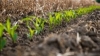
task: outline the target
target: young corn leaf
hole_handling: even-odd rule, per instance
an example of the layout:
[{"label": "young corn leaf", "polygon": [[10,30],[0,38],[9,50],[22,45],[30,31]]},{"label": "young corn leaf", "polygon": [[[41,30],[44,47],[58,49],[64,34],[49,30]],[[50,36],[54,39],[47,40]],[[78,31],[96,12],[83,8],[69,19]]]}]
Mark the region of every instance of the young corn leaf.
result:
[{"label": "young corn leaf", "polygon": [[2,38],[4,27],[0,22],[0,38]]},{"label": "young corn leaf", "polygon": [[72,19],[72,12],[70,11],[65,11],[65,20],[69,22],[70,20],[71,17]]},{"label": "young corn leaf", "polygon": [[17,33],[14,33],[14,34],[12,38],[13,42],[16,43],[17,39]]},{"label": "young corn leaf", "polygon": [[32,21],[33,18],[37,18],[34,16],[29,16],[27,17],[22,19],[22,21],[26,22],[27,27],[28,26],[30,21]]},{"label": "young corn leaf", "polygon": [[30,38],[28,39],[32,39],[33,36],[35,31],[31,28],[28,26],[29,32],[30,33],[26,35]]},{"label": "young corn leaf", "polygon": [[55,23],[56,25],[60,25],[60,24],[62,20],[60,11],[59,13],[55,13],[55,20],[56,18]]},{"label": "young corn leaf", "polygon": [[14,43],[17,41],[17,33],[15,32],[18,26],[19,25],[16,25],[11,28],[11,33],[10,34],[12,39]]},{"label": "young corn leaf", "polygon": [[52,23],[53,25],[54,19],[51,14],[49,17],[49,21],[51,25]]},{"label": "young corn leaf", "polygon": [[6,44],[6,40],[2,37],[4,28],[4,27],[0,22],[0,51],[2,51],[2,50]]},{"label": "young corn leaf", "polygon": [[10,32],[11,24],[11,23],[9,19],[7,19],[5,30],[10,34],[11,30]]},{"label": "young corn leaf", "polygon": [[40,33],[42,29],[39,27],[35,30],[35,34],[39,34]]},{"label": "young corn leaf", "polygon": [[44,20],[41,18],[36,18],[36,21],[34,22],[33,23],[35,27],[35,34],[39,34],[44,28]]},{"label": "young corn leaf", "polygon": [[44,20],[41,24],[42,31],[44,28]]},{"label": "young corn leaf", "polygon": [[37,18],[34,16],[29,16],[27,17],[22,19],[22,21],[31,21],[33,17],[34,18]]},{"label": "young corn leaf", "polygon": [[18,26],[17,24],[16,26],[12,26],[11,31],[11,36],[13,37],[14,34]]},{"label": "young corn leaf", "polygon": [[51,31],[53,27],[53,25],[55,22],[54,23],[55,20],[53,16],[51,15],[49,15],[49,26]]},{"label": "young corn leaf", "polygon": [[2,50],[6,44],[6,40],[4,38],[0,38],[0,51],[2,51]]},{"label": "young corn leaf", "polygon": [[17,39],[17,35],[16,32],[15,32],[18,26],[18,25],[11,26],[11,23],[9,19],[7,19],[6,26],[4,27],[5,29],[11,37],[14,43],[15,43]]}]

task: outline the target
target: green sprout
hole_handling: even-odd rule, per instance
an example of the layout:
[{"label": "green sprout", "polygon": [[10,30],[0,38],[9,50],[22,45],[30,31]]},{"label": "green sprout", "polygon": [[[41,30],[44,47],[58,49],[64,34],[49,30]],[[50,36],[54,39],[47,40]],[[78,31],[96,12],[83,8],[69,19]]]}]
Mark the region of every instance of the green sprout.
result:
[{"label": "green sprout", "polygon": [[5,29],[9,35],[10,35],[12,40],[13,40],[14,44],[17,40],[17,35],[16,30],[18,26],[17,24],[12,26],[11,27],[11,23],[9,19],[8,18],[6,24]]},{"label": "green sprout", "polygon": [[30,33],[26,35],[29,37],[30,41],[31,40],[35,32],[35,30],[28,26],[29,32]]},{"label": "green sprout", "polygon": [[27,27],[28,26],[30,21],[32,21],[33,18],[37,18],[34,16],[29,16],[27,17],[22,19],[22,21],[26,22]]},{"label": "green sprout", "polygon": [[71,18],[75,18],[76,16],[75,11],[73,10],[67,10],[69,11],[65,11],[65,16],[64,16],[66,21],[68,21],[69,22]]},{"label": "green sprout", "polygon": [[6,39],[2,38],[0,38],[0,51],[2,51],[2,50],[6,44]]},{"label": "green sprout", "polygon": [[37,16],[36,21],[33,22],[33,23],[35,27],[35,34],[39,34],[44,28],[44,20],[42,18],[38,18]]},{"label": "green sprout", "polygon": [[2,51],[2,50],[6,44],[6,41],[3,37],[4,26],[0,23],[0,51]]},{"label": "green sprout", "polygon": [[[76,18],[78,16],[80,16],[84,14],[86,14],[93,11],[93,10],[100,9],[100,6],[92,5],[93,6],[89,6],[84,8],[82,7],[75,10],[69,10],[61,12],[56,12],[52,14],[50,14],[48,19],[46,22],[44,19],[33,16],[29,16],[25,18],[22,19],[22,21],[26,22],[27,25],[29,30],[29,34],[26,35],[30,38],[28,39],[32,39],[32,38],[34,34],[39,34],[42,30],[43,32],[44,27],[44,23],[47,22],[49,23],[50,30],[52,30],[52,28],[54,28],[56,26],[60,25],[63,19],[67,21],[68,22],[71,20],[69,19]],[[17,35],[16,30],[18,26],[17,24],[12,26],[10,21],[8,18],[7,21],[5,25],[5,27],[1,22],[0,25],[0,51],[3,49],[6,44],[6,40],[3,36],[4,30],[9,34],[11,38],[14,43],[17,41]],[[31,27],[29,27],[30,20],[32,23],[32,20],[35,27],[34,28],[33,30]],[[33,21],[35,19],[34,18],[37,20]]]},{"label": "green sprout", "polygon": [[87,8],[80,8],[76,10],[77,15],[80,16],[87,13],[87,11],[88,13]]},{"label": "green sprout", "polygon": [[0,39],[2,37],[4,29],[4,25],[3,27],[2,23],[0,23]]},{"label": "green sprout", "polygon": [[51,31],[54,26],[55,24],[55,19],[50,13],[49,17],[49,21],[48,19],[50,29]]},{"label": "green sprout", "polygon": [[76,14],[79,16],[80,16],[84,14],[90,13],[92,11],[96,9],[100,9],[100,6],[95,6],[94,5],[84,8],[80,8],[76,10]]},{"label": "green sprout", "polygon": [[57,25],[60,25],[62,21],[62,16],[61,18],[62,14],[63,13],[57,12],[59,13],[55,13],[55,19],[54,23]]}]

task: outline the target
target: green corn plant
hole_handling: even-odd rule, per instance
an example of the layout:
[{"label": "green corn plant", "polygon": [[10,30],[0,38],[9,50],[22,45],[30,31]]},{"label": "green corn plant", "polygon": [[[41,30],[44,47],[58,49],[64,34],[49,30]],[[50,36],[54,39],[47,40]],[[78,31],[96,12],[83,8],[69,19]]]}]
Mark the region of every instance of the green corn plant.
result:
[{"label": "green corn plant", "polygon": [[4,27],[7,32],[10,36],[13,42],[15,43],[17,40],[17,35],[16,30],[18,26],[19,25],[15,25],[11,26],[11,23],[9,19],[7,19],[6,26]]},{"label": "green corn plant", "polygon": [[4,25],[3,27],[2,23],[0,23],[0,38],[2,38],[3,33],[4,29]]},{"label": "green corn plant", "polygon": [[71,18],[76,18],[77,14],[76,16],[75,10],[70,10],[70,11],[72,14]]},{"label": "green corn plant", "polygon": [[3,35],[4,27],[0,22],[0,51],[2,51],[2,50],[6,44],[6,39],[3,38]]},{"label": "green corn plant", "polygon": [[34,34],[35,34],[35,30],[28,26],[29,32],[27,35],[30,40],[31,40]]},{"label": "green corn plant", "polygon": [[7,19],[6,26],[5,25],[5,29],[10,35],[11,31],[11,23],[9,19]]},{"label": "green corn plant", "polygon": [[80,16],[82,15],[85,10],[82,8],[78,8],[80,9],[76,10],[77,15]]},{"label": "green corn plant", "polygon": [[84,8],[80,8],[76,10],[77,15],[80,16],[84,14],[86,14],[98,8],[95,6],[91,6]]},{"label": "green corn plant", "polygon": [[55,20],[54,24],[56,25],[60,25],[62,21],[62,13],[58,12],[59,13],[55,13]]},{"label": "green corn plant", "polygon": [[92,10],[90,11],[92,11],[96,9],[100,9],[100,6],[93,5],[91,6],[88,7]]},{"label": "green corn plant", "polygon": [[17,35],[16,30],[18,26],[19,25],[14,25],[13,27],[12,25],[10,36],[11,34],[12,39],[14,43],[17,41]]},{"label": "green corn plant", "polygon": [[83,8],[82,11],[83,9],[82,14],[84,14],[88,13],[88,12],[87,8]]},{"label": "green corn plant", "polygon": [[49,21],[48,19],[50,29],[51,31],[54,26],[55,24],[55,19],[50,13],[49,17]]},{"label": "green corn plant", "polygon": [[37,18],[34,16],[29,16],[27,17],[22,19],[22,21],[26,22],[27,27],[28,26],[30,21],[32,21],[33,18]]},{"label": "green corn plant", "polygon": [[2,50],[6,44],[6,39],[2,38],[0,38],[0,51],[2,51]]},{"label": "green corn plant", "polygon": [[71,18],[75,18],[76,16],[75,11],[73,10],[67,10],[69,11],[65,11],[65,19],[68,23],[69,22]]},{"label": "green corn plant", "polygon": [[37,16],[36,21],[33,22],[33,23],[35,27],[35,34],[39,34],[44,28],[44,20],[42,18],[38,18]]}]

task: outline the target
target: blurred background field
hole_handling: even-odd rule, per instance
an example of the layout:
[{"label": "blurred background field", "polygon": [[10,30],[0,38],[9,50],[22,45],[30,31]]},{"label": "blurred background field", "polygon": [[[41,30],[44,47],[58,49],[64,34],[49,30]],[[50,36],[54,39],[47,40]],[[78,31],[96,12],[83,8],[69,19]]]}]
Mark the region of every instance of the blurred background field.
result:
[{"label": "blurred background field", "polygon": [[89,5],[98,4],[94,1],[96,0],[0,0],[0,22],[5,21],[5,19],[9,16],[15,19],[16,18],[22,18],[28,15],[42,16],[46,17],[44,16],[47,15],[48,12],[52,12],[65,10],[68,9],[72,9],[80,7],[89,6]]}]

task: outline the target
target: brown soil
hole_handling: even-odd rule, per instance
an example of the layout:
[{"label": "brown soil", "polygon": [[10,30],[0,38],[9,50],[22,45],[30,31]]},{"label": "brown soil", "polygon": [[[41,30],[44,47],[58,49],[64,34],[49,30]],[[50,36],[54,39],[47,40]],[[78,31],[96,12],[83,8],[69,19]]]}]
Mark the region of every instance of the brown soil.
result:
[{"label": "brown soil", "polygon": [[27,27],[24,26],[24,24],[20,24],[22,25],[18,28],[18,31],[17,29],[19,36],[18,34],[19,38],[16,44],[14,44],[9,40],[11,39],[8,39],[8,43],[7,44],[3,50],[3,51],[0,52],[0,56],[100,56],[100,24],[99,26],[100,22],[100,10],[96,10],[91,13],[86,15],[84,15],[76,19],[71,20],[69,23],[67,23],[63,22],[62,25],[55,28],[51,31],[50,31],[47,29],[48,27],[44,29],[44,31],[40,34],[36,36],[34,36],[33,40],[29,40],[27,39],[25,31],[26,33],[27,31]]}]

